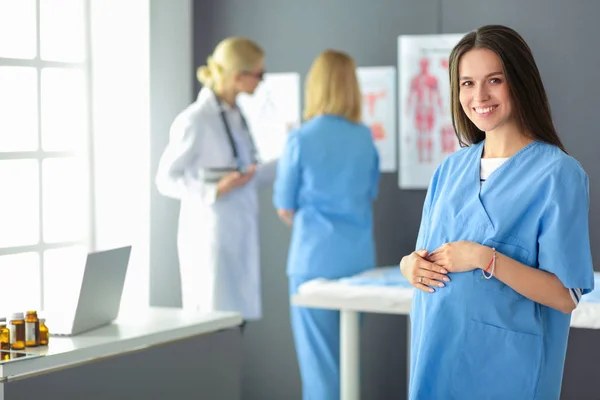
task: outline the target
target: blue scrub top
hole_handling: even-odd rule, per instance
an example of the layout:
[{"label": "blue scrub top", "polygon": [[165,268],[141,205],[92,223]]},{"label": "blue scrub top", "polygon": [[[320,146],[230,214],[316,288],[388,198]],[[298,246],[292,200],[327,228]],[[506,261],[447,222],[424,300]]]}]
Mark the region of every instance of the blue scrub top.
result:
[{"label": "blue scrub top", "polygon": [[[579,163],[555,146],[537,142],[531,143],[509,159],[480,186],[480,162],[483,146],[483,142],[453,153],[439,166],[433,177],[425,200],[417,248],[432,251],[447,242],[465,240],[477,242],[496,249],[500,253],[533,268],[538,268],[555,274],[567,288],[582,288],[585,294],[593,289],[594,281],[588,227],[589,192],[587,176]],[[451,283],[431,294],[416,290],[411,311],[412,330],[410,399],[446,399],[469,400],[495,399],[542,400],[559,399],[570,321],[571,316],[529,300],[495,278],[483,280],[480,269],[471,272],[450,274]]]},{"label": "blue scrub top", "polygon": [[374,242],[372,226],[372,201],[377,198],[379,175],[379,157],[369,129],[364,125],[351,122],[339,116],[323,115],[311,119],[295,131],[291,132],[283,154],[279,160],[273,199],[275,207],[279,209],[296,210],[288,259],[287,274],[296,276],[334,278],[355,274],[375,266]]}]

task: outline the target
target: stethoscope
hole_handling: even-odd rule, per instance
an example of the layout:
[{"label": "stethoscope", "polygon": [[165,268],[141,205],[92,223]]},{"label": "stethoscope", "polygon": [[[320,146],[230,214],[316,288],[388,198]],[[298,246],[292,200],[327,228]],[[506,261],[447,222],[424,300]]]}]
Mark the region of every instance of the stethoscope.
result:
[{"label": "stethoscope", "polygon": [[[239,153],[229,124],[226,116],[226,112],[221,99],[212,91],[218,105],[222,122],[225,129],[236,164],[235,170],[244,173],[247,166],[241,164],[239,157]],[[251,163],[256,164],[258,160],[256,147],[245,118],[239,107],[236,105],[241,117],[242,125],[248,134],[251,147]],[[218,169],[220,170],[227,171],[231,171],[231,168]]]}]

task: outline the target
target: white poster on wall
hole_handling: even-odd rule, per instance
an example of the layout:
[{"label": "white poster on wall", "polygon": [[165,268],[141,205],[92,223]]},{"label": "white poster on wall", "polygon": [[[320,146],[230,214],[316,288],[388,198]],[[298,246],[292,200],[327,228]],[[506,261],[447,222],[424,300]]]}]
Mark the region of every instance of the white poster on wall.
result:
[{"label": "white poster on wall", "polygon": [[300,82],[300,75],[296,73],[267,73],[253,95],[243,94],[238,95],[238,104],[245,116],[259,153],[261,161],[266,162],[279,158],[283,150],[289,131],[299,125],[301,121]]},{"label": "white poster on wall", "polygon": [[398,36],[399,98],[399,157],[400,161],[399,182],[400,189],[426,189],[435,170],[444,158],[459,148],[452,124],[450,110],[450,93],[448,73],[448,60],[452,49],[464,35],[460,34],[442,34],[438,35],[416,35]]},{"label": "white poster on wall", "polygon": [[363,122],[371,129],[372,135],[380,157],[380,171],[385,172],[396,172],[396,139],[397,135],[396,126],[396,97],[395,93],[396,83],[396,68],[391,66],[382,67],[357,67],[357,74],[363,98],[362,107],[362,114]]}]

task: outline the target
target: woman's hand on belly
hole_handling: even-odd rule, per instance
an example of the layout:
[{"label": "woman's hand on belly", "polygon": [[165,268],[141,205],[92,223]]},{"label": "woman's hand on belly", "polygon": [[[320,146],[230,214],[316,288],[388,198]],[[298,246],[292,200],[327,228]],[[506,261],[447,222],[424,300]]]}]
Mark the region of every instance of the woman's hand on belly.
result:
[{"label": "woman's hand on belly", "polygon": [[488,261],[492,259],[493,253],[492,249],[475,242],[467,241],[458,241],[456,242],[446,243],[434,251],[429,255],[428,260],[436,265],[454,273],[470,271],[479,268],[486,268]]},{"label": "woman's hand on belly", "polygon": [[401,272],[414,287],[426,292],[434,292],[433,287],[443,287],[445,286],[444,282],[449,282],[450,279],[445,275],[449,272],[447,270],[430,262],[426,258],[428,253],[427,250],[418,250],[407,256],[403,257],[400,263]]}]

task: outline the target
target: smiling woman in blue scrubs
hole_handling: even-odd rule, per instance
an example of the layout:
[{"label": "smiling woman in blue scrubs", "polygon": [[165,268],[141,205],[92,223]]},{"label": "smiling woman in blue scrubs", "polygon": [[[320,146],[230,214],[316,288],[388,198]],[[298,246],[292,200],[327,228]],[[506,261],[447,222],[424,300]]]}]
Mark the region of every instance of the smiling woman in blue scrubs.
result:
[{"label": "smiling woman in blue scrubs", "polygon": [[559,400],[571,313],[582,295],[593,289],[593,274],[588,225],[589,193],[588,178],[580,163],[567,154],[555,130],[542,81],[529,47],[516,32],[504,26],[486,26],[466,35],[453,50],[450,57],[450,74],[453,120],[460,141],[466,147],[448,157],[434,173],[424,204],[416,251],[404,257],[400,264],[402,272],[416,288],[411,313],[412,326],[410,400],[452,399]]},{"label": "smiling woman in blue scrubs", "polygon": [[[362,99],[356,75],[356,66],[351,57],[342,52],[327,50],[314,61],[306,81],[306,104],[304,115],[306,122],[297,130],[291,133],[284,152],[279,161],[274,190],[274,204],[281,218],[293,226],[287,269],[290,295],[295,294],[302,283],[317,278],[334,279],[352,275],[375,267],[375,253],[372,226],[372,203],[377,195],[379,176],[379,157],[369,129],[360,122]],[[301,375],[303,400],[336,400],[340,398],[339,351],[339,312],[291,306],[291,322]]]}]

